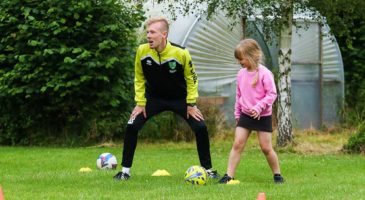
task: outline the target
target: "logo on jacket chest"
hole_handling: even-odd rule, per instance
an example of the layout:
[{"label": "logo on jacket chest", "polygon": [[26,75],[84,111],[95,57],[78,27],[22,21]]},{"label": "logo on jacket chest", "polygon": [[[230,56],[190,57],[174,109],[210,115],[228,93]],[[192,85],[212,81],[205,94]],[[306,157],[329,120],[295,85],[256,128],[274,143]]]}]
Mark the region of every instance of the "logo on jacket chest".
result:
[{"label": "logo on jacket chest", "polygon": [[169,63],[168,61],[169,71],[171,73],[175,73],[176,71],[176,62],[174,61],[170,61]]}]

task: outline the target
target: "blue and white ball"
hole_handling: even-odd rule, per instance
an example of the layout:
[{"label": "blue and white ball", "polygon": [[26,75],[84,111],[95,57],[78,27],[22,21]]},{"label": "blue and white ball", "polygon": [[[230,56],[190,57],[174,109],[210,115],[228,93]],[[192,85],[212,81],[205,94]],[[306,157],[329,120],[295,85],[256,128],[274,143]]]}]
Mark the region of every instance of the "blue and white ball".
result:
[{"label": "blue and white ball", "polygon": [[185,183],[195,185],[205,185],[207,181],[207,173],[205,169],[203,167],[199,166],[191,166],[185,173]]},{"label": "blue and white ball", "polygon": [[109,153],[103,153],[97,158],[96,162],[97,168],[102,170],[106,170],[113,169],[113,170],[117,168],[117,160],[115,156],[113,154]]}]

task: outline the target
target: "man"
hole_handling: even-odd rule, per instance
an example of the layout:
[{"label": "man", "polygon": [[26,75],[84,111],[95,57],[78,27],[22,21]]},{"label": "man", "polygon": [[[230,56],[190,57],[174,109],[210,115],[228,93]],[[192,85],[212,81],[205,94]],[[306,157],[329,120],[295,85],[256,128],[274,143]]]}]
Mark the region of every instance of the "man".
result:
[{"label": "man", "polygon": [[197,88],[198,84],[197,76],[188,50],[175,44],[171,43],[167,40],[169,28],[168,21],[164,18],[151,18],[146,22],[147,30],[147,39],[148,43],[140,45],[137,51],[135,61],[135,78],[134,80],[136,105],[132,112],[127,125],[124,145],[122,163],[122,171],[118,172],[113,178],[117,180],[128,180],[130,177],[130,171],[137,143],[137,139],[138,131],[142,128],[146,121],[155,115],[164,111],[171,111],[178,114],[185,119],[195,133],[198,153],[201,165],[206,169],[209,177],[214,178],[218,178],[218,172],[212,170],[209,139],[206,125],[202,114],[195,104],[198,96]]}]

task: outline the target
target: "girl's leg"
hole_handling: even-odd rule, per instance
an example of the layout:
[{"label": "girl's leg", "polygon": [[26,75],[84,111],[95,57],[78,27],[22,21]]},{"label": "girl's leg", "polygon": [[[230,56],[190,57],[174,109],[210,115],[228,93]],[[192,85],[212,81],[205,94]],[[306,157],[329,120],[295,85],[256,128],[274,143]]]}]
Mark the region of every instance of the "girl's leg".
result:
[{"label": "girl's leg", "polygon": [[274,175],[275,174],[280,174],[280,169],[279,164],[278,157],[272,146],[271,137],[272,137],[272,133],[259,131],[258,133],[258,137],[261,149],[264,154],[271,169]]},{"label": "girl's leg", "polygon": [[241,154],[244,149],[245,145],[250,134],[250,130],[241,127],[237,127],[235,133],[235,138],[229,157],[228,165],[227,170],[227,175],[231,177],[234,177],[235,171],[240,161]]}]

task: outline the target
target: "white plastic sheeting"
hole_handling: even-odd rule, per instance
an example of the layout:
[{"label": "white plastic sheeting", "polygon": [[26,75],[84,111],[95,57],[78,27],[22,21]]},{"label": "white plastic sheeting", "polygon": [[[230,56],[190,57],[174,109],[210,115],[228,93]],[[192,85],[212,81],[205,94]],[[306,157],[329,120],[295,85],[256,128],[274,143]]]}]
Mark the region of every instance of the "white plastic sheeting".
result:
[{"label": "white plastic sheeting", "polygon": [[239,26],[231,30],[227,23],[227,20],[221,16],[220,16],[208,21],[202,19],[196,24],[182,45],[188,48],[192,56],[193,61],[196,66],[199,82],[199,89],[204,92],[213,92],[222,95],[222,87],[228,84],[231,84],[235,82],[236,75],[240,67],[234,57],[234,49],[242,37]]},{"label": "white plastic sheeting", "polygon": [[302,128],[319,128],[324,125],[331,126],[339,121],[339,113],[341,106],[341,102],[344,97],[344,78],[343,65],[340,51],[336,42],[328,33],[328,26],[321,27],[318,23],[310,23],[307,28],[294,28],[293,35],[292,52],[293,50],[292,61],[292,103],[293,119],[295,127]]}]

